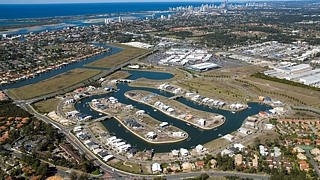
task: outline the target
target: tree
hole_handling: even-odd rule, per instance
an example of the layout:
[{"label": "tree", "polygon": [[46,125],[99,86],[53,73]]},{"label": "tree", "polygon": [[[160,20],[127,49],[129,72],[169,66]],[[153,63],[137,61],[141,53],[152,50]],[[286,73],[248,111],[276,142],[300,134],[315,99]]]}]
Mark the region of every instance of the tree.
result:
[{"label": "tree", "polygon": [[39,167],[37,169],[36,174],[41,176],[41,179],[44,179],[47,175],[49,171],[49,164],[45,163],[41,163]]}]

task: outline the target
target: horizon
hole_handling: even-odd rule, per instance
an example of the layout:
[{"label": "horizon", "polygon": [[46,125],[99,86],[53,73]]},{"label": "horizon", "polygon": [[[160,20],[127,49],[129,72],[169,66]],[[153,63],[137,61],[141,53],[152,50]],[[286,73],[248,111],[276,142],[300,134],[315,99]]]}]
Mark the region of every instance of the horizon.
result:
[{"label": "horizon", "polygon": [[[13,5],[17,4],[26,5],[33,4],[31,5],[40,4],[38,5],[45,4],[83,4],[104,3],[129,3],[127,2],[134,3],[149,3],[147,2],[154,3],[168,3],[172,2],[173,3],[177,3],[181,2],[181,3],[185,2],[196,3],[215,3],[224,2],[224,0],[147,0],[149,1],[141,0],[66,0],[68,1],[62,0],[50,0],[46,1],[40,0],[2,0],[2,2],[0,2],[0,5]],[[301,2],[308,1],[313,1],[311,0],[229,0],[229,3],[246,2],[279,2],[284,1],[282,2],[295,1],[303,1]]]}]

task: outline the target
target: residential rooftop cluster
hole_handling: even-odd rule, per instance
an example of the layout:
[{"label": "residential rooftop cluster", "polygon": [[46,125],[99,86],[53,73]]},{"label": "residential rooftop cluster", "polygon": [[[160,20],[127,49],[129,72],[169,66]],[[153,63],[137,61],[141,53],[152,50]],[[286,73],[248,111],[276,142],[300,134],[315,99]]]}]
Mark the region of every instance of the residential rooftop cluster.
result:
[{"label": "residential rooftop cluster", "polygon": [[108,97],[110,98],[94,99],[92,100],[90,105],[93,109],[105,114],[108,114],[116,118],[122,125],[133,133],[140,136],[142,138],[151,142],[179,141],[184,139],[188,136],[186,133],[172,126],[166,122],[160,122],[154,119],[150,116],[143,110],[136,109],[132,105],[128,105],[120,103],[117,99],[113,97]]},{"label": "residential rooftop cluster", "polygon": [[197,110],[181,104],[178,102],[176,102],[165,97],[160,96],[156,94],[151,93],[142,91],[132,91],[127,93],[126,92],[126,96],[136,101],[138,101],[152,106],[168,115],[186,122],[194,125],[200,128],[209,129],[217,127],[224,123],[225,118],[224,116],[211,113]]},{"label": "residential rooftop cluster", "polygon": [[238,103],[234,103],[230,104],[227,108],[227,103],[223,101],[207,97],[201,95],[195,92],[189,92],[182,88],[166,83],[158,85],[158,89],[170,92],[177,95],[177,97],[182,96],[189,100],[193,101],[200,104],[207,106],[211,108],[225,108],[229,109],[233,111],[240,111],[246,109],[248,106],[244,104]]},{"label": "residential rooftop cluster", "polygon": [[7,117],[9,118],[4,117],[0,117],[0,144],[4,142],[10,137],[9,132],[13,129],[19,129],[26,125],[26,124],[30,123],[30,118],[28,117]]},{"label": "residential rooftop cluster", "polygon": [[92,38],[84,31],[80,28],[74,28],[57,31],[43,32],[37,34],[30,34],[21,36],[21,35],[0,39],[1,62],[0,67],[1,76],[0,83],[9,83],[33,77],[52,70],[57,69],[72,63],[84,60],[90,57],[109,51],[109,49],[101,46],[97,46],[93,44],[87,43],[87,40]]}]

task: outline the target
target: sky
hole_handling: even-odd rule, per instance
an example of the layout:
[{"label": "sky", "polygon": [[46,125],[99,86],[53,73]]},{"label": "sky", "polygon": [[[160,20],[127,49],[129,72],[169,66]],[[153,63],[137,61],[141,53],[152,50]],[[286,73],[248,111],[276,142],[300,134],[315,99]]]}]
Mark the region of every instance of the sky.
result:
[{"label": "sky", "polygon": [[[43,4],[62,3],[96,3],[119,2],[183,2],[221,2],[224,0],[0,0],[0,4]],[[229,0],[229,2],[233,2],[238,1],[236,2],[245,1],[272,1],[270,0]]]}]

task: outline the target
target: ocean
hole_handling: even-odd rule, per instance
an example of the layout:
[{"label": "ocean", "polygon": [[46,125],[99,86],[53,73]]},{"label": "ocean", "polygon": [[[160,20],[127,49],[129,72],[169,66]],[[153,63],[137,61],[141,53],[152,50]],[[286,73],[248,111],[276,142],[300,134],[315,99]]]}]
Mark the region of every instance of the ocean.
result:
[{"label": "ocean", "polygon": [[208,2],[133,2],[131,3],[92,3],[70,4],[0,4],[0,19],[14,19],[35,18],[39,18],[54,17],[65,16],[88,15],[98,14],[119,13],[129,12],[150,11],[159,11],[168,10],[170,7],[187,6],[191,5],[196,6],[201,6],[201,4],[208,4]]}]

